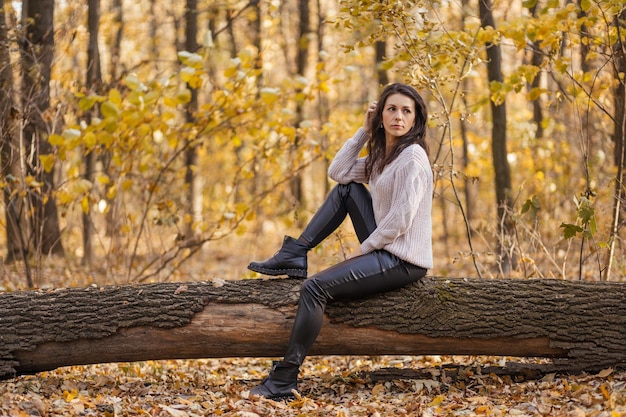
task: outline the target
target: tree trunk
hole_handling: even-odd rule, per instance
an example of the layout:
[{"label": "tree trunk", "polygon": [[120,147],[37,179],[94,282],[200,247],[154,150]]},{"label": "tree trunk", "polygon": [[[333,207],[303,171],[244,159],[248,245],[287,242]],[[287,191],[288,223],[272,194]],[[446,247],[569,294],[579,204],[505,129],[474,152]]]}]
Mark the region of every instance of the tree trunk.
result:
[{"label": "tree trunk", "polygon": [[[89,33],[89,38],[87,52],[86,85],[88,91],[95,93],[99,92],[102,82],[101,63],[98,43],[99,33],[100,9],[100,0],[88,0],[88,20],[87,25]],[[91,212],[83,212],[82,218],[83,228],[83,255],[82,264],[91,266],[93,253],[92,245],[93,227]],[[95,168],[95,149],[85,149],[85,168],[84,177],[87,181],[92,182]],[[87,118],[87,122],[91,124],[91,113]],[[94,115],[98,116],[98,112]]]},{"label": "tree trunk", "polygon": [[384,69],[383,64],[386,54],[387,44],[385,40],[380,40],[375,42],[375,60],[376,72],[379,86],[385,86],[389,83],[389,79],[388,74],[386,69]]},{"label": "tree trunk", "polygon": [[[478,198],[477,178],[465,175],[464,180],[465,213],[469,229],[470,239],[474,230],[473,224],[475,216],[475,209]],[[462,144],[462,166],[463,172],[467,173],[472,157],[469,151],[469,145],[468,128],[469,124],[466,116],[460,117],[459,127]],[[466,25],[465,21],[469,13],[469,0],[462,0],[461,5],[462,5],[461,26],[462,30],[466,31]],[[467,93],[460,96],[462,103],[462,110],[465,115],[472,113],[468,101]],[[470,91],[471,88],[466,77],[461,82],[462,91]],[[446,245],[448,244],[448,240],[446,240]]]},{"label": "tree trunk", "polygon": [[[543,123],[544,119],[542,109],[541,100],[539,96],[536,99],[532,101],[533,111],[533,121],[536,126],[535,139],[542,139],[544,135]],[[545,55],[541,49],[541,41],[535,41],[532,45],[531,65],[540,69],[544,59],[544,55]],[[532,81],[529,90],[538,89],[541,85],[541,72],[539,72]],[[537,17],[538,4],[536,4],[530,8],[531,15],[535,18]]]},{"label": "tree trunk", "polygon": [[[326,51],[325,42],[325,37],[326,17],[325,13],[327,8],[322,0],[316,0],[317,16],[317,64],[326,70],[326,60],[320,52]],[[318,170],[324,174],[324,179],[322,183],[323,187],[321,195],[326,196],[330,192],[331,184],[327,175],[331,159],[327,156],[330,145],[330,140],[329,135],[320,129],[320,134],[321,154],[324,155],[321,160],[322,167]],[[330,106],[328,94],[324,89],[320,88],[318,92],[317,102],[319,125],[322,126],[326,125],[330,119]]]},{"label": "tree trunk", "polygon": [[32,162],[28,165],[28,174],[39,180],[40,188],[31,192],[33,241],[37,253],[47,255],[64,255],[56,203],[53,195],[54,185],[54,167],[49,171],[44,170],[40,163],[40,157],[50,155],[53,149],[47,140],[49,132],[48,116],[50,97],[50,76],[54,45],[54,29],[53,24],[54,0],[31,0],[23,3],[23,19],[26,37],[21,41],[21,49],[23,65],[23,104],[25,121],[23,131],[27,148],[34,152],[29,157]]},{"label": "tree trunk", "polygon": [[113,33],[109,35],[111,40],[110,49],[109,74],[111,84],[115,84],[122,71],[120,68],[121,46],[124,28],[123,5],[123,0],[112,0],[110,8],[110,12],[112,15],[112,29]]},{"label": "tree trunk", "polygon": [[[284,353],[295,313],[301,279],[272,279],[218,282],[176,283],[98,287],[0,293],[0,378],[54,369],[61,366],[109,362],[220,357],[278,357]],[[623,283],[546,280],[518,280],[452,279],[428,277],[405,288],[366,299],[332,303],[327,306],[323,329],[312,349],[311,355],[416,355],[429,354],[462,355],[499,355],[523,357],[552,357],[560,369],[574,371],[626,366],[626,287]]]},{"label": "tree trunk", "polygon": [[[6,238],[7,250],[5,261],[9,263],[24,258],[26,253],[25,239],[23,233],[25,219],[21,215],[21,200],[14,186],[17,182],[19,165],[18,163],[21,153],[15,145],[13,140],[16,114],[14,109],[13,94],[13,80],[8,31],[4,9],[0,7],[0,174],[1,181],[5,184],[2,188],[5,207]],[[29,286],[33,286],[28,273]]]},{"label": "tree trunk", "polygon": [[[309,63],[309,51],[311,31],[311,25],[310,21],[311,15],[309,0],[298,0],[298,14],[299,18],[298,33],[296,49],[296,71],[297,75],[306,78],[306,74]],[[305,207],[305,199],[303,187],[303,178],[301,172],[295,172],[290,181],[291,192],[295,203],[301,208]],[[305,119],[304,98],[296,98],[296,114],[295,123],[296,127]],[[292,154],[295,159],[302,140],[300,133],[296,133]],[[299,165],[299,162],[294,165]]]},{"label": "tree trunk", "polygon": [[[196,138],[192,137],[188,137],[186,146],[185,157],[185,178],[186,204],[185,208],[186,218],[193,220],[184,224],[184,230],[187,239],[192,239],[194,232],[193,227],[193,223],[199,216],[195,209],[196,205],[196,199],[202,198],[196,194],[200,191],[197,186],[197,181],[195,173],[197,169],[198,159],[197,145],[195,144]],[[198,26],[198,4],[197,0],[187,0],[185,12],[185,50],[191,53],[196,53],[199,47],[197,42]],[[190,125],[195,124],[196,114],[198,107],[198,89],[187,84],[187,88],[191,91],[191,100],[186,104],[185,111],[186,122]]]},{"label": "tree trunk", "polygon": [[623,76],[626,71],[626,39],[624,35],[626,31],[626,9],[623,9],[620,16],[614,20],[620,35],[613,48],[614,70],[616,85],[614,92],[614,131],[613,135],[614,145],[614,159],[616,167],[616,172],[613,208],[613,215],[611,227],[611,236],[605,271],[605,280],[610,280],[616,251],[616,246],[622,243],[620,239],[620,228],[623,224],[626,217],[626,146],[626,81]]},{"label": "tree trunk", "polygon": [[[514,256],[510,251],[513,234],[511,216],[512,207],[511,192],[511,180],[510,167],[508,161],[506,137],[507,125],[505,102],[499,103],[490,100],[492,116],[492,156],[495,174],[496,201],[497,207],[499,236],[498,237],[498,251],[501,274],[506,275],[514,265]],[[488,82],[504,82],[501,68],[501,50],[498,44],[486,43]],[[479,0],[479,9],[482,28],[491,27],[496,28],[492,11],[493,7],[490,0]]]}]

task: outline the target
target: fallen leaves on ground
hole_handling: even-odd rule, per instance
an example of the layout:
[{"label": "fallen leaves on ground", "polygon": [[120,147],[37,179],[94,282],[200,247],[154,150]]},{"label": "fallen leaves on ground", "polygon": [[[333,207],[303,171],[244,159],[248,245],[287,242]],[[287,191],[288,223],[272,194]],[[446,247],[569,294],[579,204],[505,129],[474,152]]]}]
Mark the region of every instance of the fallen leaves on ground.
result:
[{"label": "fallen leaves on ground", "polygon": [[224,359],[139,362],[68,367],[0,382],[0,416],[142,416],[165,417],[222,416],[256,417],[261,416],[475,416],[563,416],[626,417],[626,373],[608,369],[593,375],[562,376],[551,374],[539,380],[516,383],[495,375],[472,374],[462,381],[448,381],[439,375],[429,379],[413,379],[371,382],[364,375],[377,369],[388,367],[423,369],[447,363],[472,362],[480,366],[498,358],[474,357],[314,357],[307,359],[300,374],[299,393],[294,401],[278,402],[249,396],[247,391],[262,380],[271,365],[271,359]]}]

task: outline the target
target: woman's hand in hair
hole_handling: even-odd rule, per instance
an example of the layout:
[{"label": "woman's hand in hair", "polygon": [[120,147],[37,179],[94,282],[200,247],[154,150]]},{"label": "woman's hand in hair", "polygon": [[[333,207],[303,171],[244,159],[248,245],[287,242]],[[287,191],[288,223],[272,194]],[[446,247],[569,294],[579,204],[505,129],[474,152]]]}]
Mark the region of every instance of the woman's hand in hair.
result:
[{"label": "woman's hand in hair", "polygon": [[376,109],[377,104],[376,100],[369,105],[367,110],[366,112],[365,119],[363,127],[367,132],[371,132],[372,128],[371,123],[373,117]]}]

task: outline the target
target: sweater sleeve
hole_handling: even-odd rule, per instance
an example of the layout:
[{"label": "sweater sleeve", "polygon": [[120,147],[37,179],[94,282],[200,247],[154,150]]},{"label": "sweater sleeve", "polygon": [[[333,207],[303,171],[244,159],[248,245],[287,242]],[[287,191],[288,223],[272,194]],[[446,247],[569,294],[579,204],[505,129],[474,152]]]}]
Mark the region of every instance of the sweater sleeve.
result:
[{"label": "sweater sleeve", "polygon": [[378,249],[382,249],[407,232],[412,225],[417,215],[420,204],[429,188],[427,182],[429,177],[423,165],[412,156],[403,162],[397,169],[392,178],[392,184],[384,184],[383,186],[392,189],[391,200],[386,203],[388,209],[386,213],[381,213],[376,230],[361,244],[361,250],[363,254],[371,252]]},{"label": "sweater sleeve", "polygon": [[368,183],[368,177],[365,169],[366,161],[366,157],[358,158],[361,150],[369,138],[368,132],[361,127],[351,139],[347,140],[335,156],[329,167],[328,172],[329,177],[340,184],[346,184],[351,182],[364,183]]}]

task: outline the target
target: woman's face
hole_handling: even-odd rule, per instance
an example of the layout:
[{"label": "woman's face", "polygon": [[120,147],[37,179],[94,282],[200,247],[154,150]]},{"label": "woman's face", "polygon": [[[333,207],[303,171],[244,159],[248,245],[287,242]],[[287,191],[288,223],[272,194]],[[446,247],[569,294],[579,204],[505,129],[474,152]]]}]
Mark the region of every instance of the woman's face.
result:
[{"label": "woman's face", "polygon": [[395,93],[388,97],[384,105],[382,112],[382,119],[387,141],[393,141],[409,132],[415,122],[415,104],[412,98],[403,94]]}]

